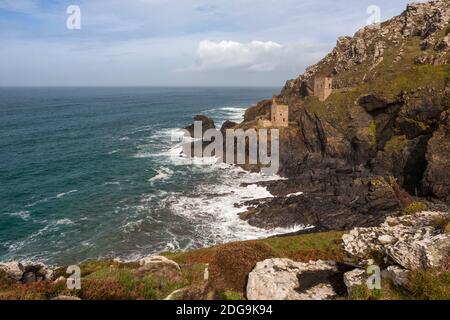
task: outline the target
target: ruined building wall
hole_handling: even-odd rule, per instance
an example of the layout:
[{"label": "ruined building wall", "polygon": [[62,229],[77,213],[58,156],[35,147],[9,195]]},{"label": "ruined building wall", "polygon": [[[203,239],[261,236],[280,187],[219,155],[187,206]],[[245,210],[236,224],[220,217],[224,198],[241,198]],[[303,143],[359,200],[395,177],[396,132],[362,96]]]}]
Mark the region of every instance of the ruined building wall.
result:
[{"label": "ruined building wall", "polygon": [[314,79],[314,96],[318,97],[320,101],[324,101],[331,95],[332,91],[332,78],[326,77],[318,77]]},{"label": "ruined building wall", "polygon": [[279,105],[275,103],[272,106],[271,114],[271,118],[272,124],[275,127],[288,127],[289,123],[289,107],[286,105]]}]

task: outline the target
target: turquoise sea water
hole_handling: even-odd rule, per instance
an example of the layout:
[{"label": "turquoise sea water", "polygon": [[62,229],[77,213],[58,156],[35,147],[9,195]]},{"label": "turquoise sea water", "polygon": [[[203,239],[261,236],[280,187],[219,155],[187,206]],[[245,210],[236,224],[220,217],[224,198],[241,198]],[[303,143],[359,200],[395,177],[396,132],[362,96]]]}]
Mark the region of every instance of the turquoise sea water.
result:
[{"label": "turquoise sea water", "polygon": [[279,91],[279,88],[0,88],[0,260],[31,260],[49,263],[75,263],[89,258],[108,257],[132,258],[165,250],[177,250],[209,245],[230,240],[254,238],[276,233],[277,230],[265,231],[253,228],[238,219],[235,203],[253,198],[268,196],[267,190],[254,186],[243,188],[240,183],[270,178],[222,165],[180,158],[178,141],[172,141],[179,128],[190,124],[194,115],[202,113],[212,117],[218,126],[227,119],[241,121],[245,108]]}]

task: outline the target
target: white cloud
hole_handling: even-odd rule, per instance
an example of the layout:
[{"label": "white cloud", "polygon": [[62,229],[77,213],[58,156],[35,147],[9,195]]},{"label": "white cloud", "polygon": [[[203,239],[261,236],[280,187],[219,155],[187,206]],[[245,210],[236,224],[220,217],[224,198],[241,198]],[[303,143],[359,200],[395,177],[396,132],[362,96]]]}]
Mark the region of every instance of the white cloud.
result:
[{"label": "white cloud", "polygon": [[222,41],[218,42],[205,40],[199,42],[196,58],[196,65],[193,69],[199,71],[226,70],[259,71],[273,71],[280,63],[280,58],[283,52],[283,46],[275,42],[270,41],[266,42],[258,41],[252,41],[248,43],[244,43],[233,41]]}]

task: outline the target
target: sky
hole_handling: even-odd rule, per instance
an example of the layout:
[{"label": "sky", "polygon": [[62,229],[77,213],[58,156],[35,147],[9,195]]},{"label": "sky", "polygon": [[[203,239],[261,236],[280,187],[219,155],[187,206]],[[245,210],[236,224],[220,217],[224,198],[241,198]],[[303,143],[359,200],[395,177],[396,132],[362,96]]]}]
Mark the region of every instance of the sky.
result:
[{"label": "sky", "polygon": [[0,0],[0,86],[282,86],[286,80],[297,77],[308,66],[315,63],[332,50],[339,36],[352,35],[374,17],[375,11],[368,12],[368,8],[374,5],[379,7],[381,22],[401,13],[409,2],[405,0],[71,0]]}]

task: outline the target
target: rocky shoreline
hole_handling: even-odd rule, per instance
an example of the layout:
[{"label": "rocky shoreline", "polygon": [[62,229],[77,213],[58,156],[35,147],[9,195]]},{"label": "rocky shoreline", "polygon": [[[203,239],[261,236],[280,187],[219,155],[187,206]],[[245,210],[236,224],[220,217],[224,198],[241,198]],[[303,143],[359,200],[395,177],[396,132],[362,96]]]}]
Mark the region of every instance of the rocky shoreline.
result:
[{"label": "rocky shoreline", "polygon": [[[242,205],[249,208],[239,216],[253,226],[268,229],[301,225],[313,227],[297,234],[250,242],[241,242],[186,252],[147,257],[136,261],[93,261],[82,264],[83,288],[77,291],[67,291],[65,268],[51,268],[45,265],[14,262],[0,263],[0,298],[97,299],[301,299],[397,299],[401,298],[450,299],[450,269],[450,82],[450,8],[447,1],[440,0],[423,3],[410,4],[402,14],[383,23],[379,29],[364,27],[352,37],[340,37],[332,52],[296,79],[288,81],[277,99],[289,106],[289,126],[280,130],[280,175],[287,179],[262,183],[275,197],[250,201]],[[243,123],[226,122],[218,131],[229,129],[258,129],[259,120],[270,119],[271,100],[265,100],[247,110]],[[327,101],[319,101],[310,90],[315,77],[323,74],[333,77],[333,92]],[[368,267],[378,267],[383,290],[367,288]],[[199,115],[194,120],[204,123],[203,130],[216,128],[211,118]],[[243,165],[244,170],[259,171],[260,165]],[[193,125],[185,129],[193,136]]]},{"label": "rocky shoreline", "polygon": [[[289,105],[289,126],[280,128],[280,174],[285,180],[262,183],[275,197],[247,203],[250,209],[240,217],[259,228],[291,227],[295,225],[314,225],[320,230],[348,230],[354,227],[376,226],[392,215],[397,216],[417,205],[434,210],[449,211],[450,197],[450,163],[448,159],[450,152],[450,41],[450,11],[447,1],[440,0],[408,5],[402,14],[381,24],[380,28],[365,27],[350,37],[340,37],[332,52],[296,79],[288,81],[276,100]],[[218,130],[223,133],[227,129],[260,129],[260,120],[270,119],[272,100],[264,100],[246,111],[244,121],[240,124],[228,122]],[[332,93],[326,101],[319,101],[311,88],[315,78],[325,74],[333,79]],[[214,121],[204,116],[196,116],[195,120],[202,122],[204,129],[215,129]],[[247,170],[260,171],[261,165],[240,165]],[[302,196],[287,197],[302,191]],[[192,136],[192,126],[186,128]]]},{"label": "rocky shoreline", "polygon": [[[160,293],[159,299],[173,300],[180,299],[228,299],[232,297],[251,300],[310,300],[371,298],[375,294],[386,294],[377,298],[395,299],[400,296],[386,296],[395,294],[413,298],[418,286],[428,286],[423,281],[433,280],[433,295],[427,298],[450,298],[450,213],[424,211],[418,213],[396,217],[388,217],[379,227],[356,228],[332,240],[323,249],[322,259],[307,261],[305,253],[331,235],[325,233],[273,239],[268,242],[245,242],[223,245],[216,248],[202,249],[184,253],[173,253],[166,256],[150,256],[134,261],[92,261],[81,265],[81,286],[79,290],[69,290],[65,285],[70,276],[65,273],[66,267],[52,268],[42,265],[13,262],[0,264],[0,299],[11,297],[11,292],[24,293],[26,297],[42,296],[54,300],[103,299],[128,299],[142,287],[138,286],[131,292],[118,290],[117,284],[125,281],[128,285],[150,279],[147,285],[167,285],[166,290]],[[272,249],[275,242],[278,248],[284,240],[287,246],[308,241],[306,237],[311,237],[300,260],[285,251],[276,252]],[[369,290],[368,284],[374,276],[379,279],[378,287]],[[336,260],[332,260],[331,245],[341,252]],[[418,275],[426,278],[417,280]]]}]

